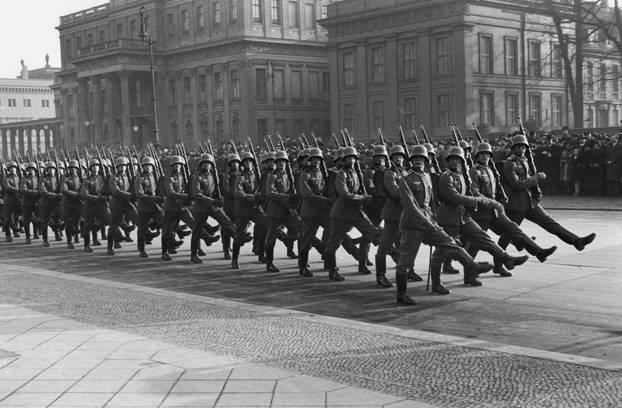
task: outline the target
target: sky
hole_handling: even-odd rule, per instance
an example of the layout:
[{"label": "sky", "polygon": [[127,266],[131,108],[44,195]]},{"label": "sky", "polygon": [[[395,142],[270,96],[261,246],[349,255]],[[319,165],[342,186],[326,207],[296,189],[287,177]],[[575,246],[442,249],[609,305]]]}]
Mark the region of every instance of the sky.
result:
[{"label": "sky", "polygon": [[54,28],[59,25],[60,16],[106,3],[109,0],[0,0],[0,78],[14,78],[19,76],[21,67],[19,60],[23,59],[28,69],[41,68],[45,66],[45,55],[50,54],[50,64],[54,67],[60,67],[60,46],[58,31]]}]

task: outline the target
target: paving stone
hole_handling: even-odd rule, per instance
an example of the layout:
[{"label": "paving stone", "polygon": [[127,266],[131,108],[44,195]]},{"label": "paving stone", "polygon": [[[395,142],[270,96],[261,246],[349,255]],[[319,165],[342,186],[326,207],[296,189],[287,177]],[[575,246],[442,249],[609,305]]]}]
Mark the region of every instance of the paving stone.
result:
[{"label": "paving stone", "polygon": [[272,407],[287,407],[310,406],[315,406],[324,407],[326,402],[326,394],[323,392],[293,392],[289,393],[283,392],[276,392],[272,401]]},{"label": "paving stone", "polygon": [[121,390],[121,389],[127,381],[123,379],[119,380],[92,380],[87,377],[86,378],[76,383],[71,388],[68,392],[75,393],[81,393],[98,392],[105,393],[109,392],[111,393],[115,393]]},{"label": "paving stone", "polygon": [[46,406],[50,404],[62,394],[58,393],[29,393],[17,392],[12,394],[0,401],[0,407],[13,406],[20,406],[35,407]]},{"label": "paving stone", "polygon": [[132,379],[126,383],[121,391],[124,393],[164,393],[169,392],[177,380],[136,380]]},{"label": "paving stone", "polygon": [[117,407],[124,406],[122,407],[137,406],[157,406],[163,401],[166,396],[166,393],[123,393],[125,392],[116,394],[107,404],[106,407]]},{"label": "paving stone", "polygon": [[160,407],[162,408],[183,407],[212,407],[219,397],[219,393],[186,393],[182,394],[169,394]]},{"label": "paving stone", "polygon": [[250,380],[241,380],[229,379],[226,384],[224,391],[224,393],[272,393],[274,389],[275,385],[275,381],[271,380],[260,380],[256,379]]},{"label": "paving stone", "polygon": [[53,408],[57,408],[59,406],[68,406],[79,407],[98,406],[102,407],[115,393],[97,392],[70,392],[64,394],[50,406]]},{"label": "paving stone", "polygon": [[[57,380],[33,380],[26,383],[20,388],[20,392],[33,393],[43,392],[46,393],[55,393],[53,392],[61,393],[66,391],[72,387],[77,381],[73,380],[55,379]],[[2,386],[0,384],[0,389]]]},{"label": "paving stone", "polygon": [[[173,393],[219,393],[223,390],[226,380],[181,380],[177,382],[170,392]],[[236,392],[228,390],[231,380],[227,385],[227,390],[224,392]],[[237,392],[243,392],[242,390]]]},{"label": "paving stone", "polygon": [[220,407],[243,406],[247,407],[262,406],[269,406],[272,398],[272,394],[268,393],[236,393],[232,394],[222,394],[215,407]]}]

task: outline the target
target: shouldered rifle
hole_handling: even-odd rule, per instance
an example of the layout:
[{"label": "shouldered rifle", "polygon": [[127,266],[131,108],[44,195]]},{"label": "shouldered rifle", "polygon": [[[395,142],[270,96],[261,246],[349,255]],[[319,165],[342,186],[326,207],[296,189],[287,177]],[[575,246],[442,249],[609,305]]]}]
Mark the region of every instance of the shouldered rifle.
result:
[{"label": "shouldered rifle", "polygon": [[[501,181],[501,177],[499,172],[494,162],[492,156],[488,162],[488,166],[493,174],[496,184],[498,188],[496,190],[498,198],[499,196],[499,201],[503,203],[507,202],[507,196],[502,185]],[[475,122],[472,122],[472,125],[475,132],[477,138],[480,143],[485,143],[485,142],[476,125]]]},{"label": "shouldered rifle", "polygon": [[103,176],[107,177],[111,174],[109,174],[109,170],[105,163],[101,154],[98,146],[95,146],[96,150],[96,153],[100,163],[100,167],[102,168]]},{"label": "shouldered rifle", "polygon": [[[466,191],[471,195],[473,195],[472,187],[472,183],[470,177],[469,171],[468,164],[465,163],[463,167],[461,164],[461,171],[463,175],[465,181],[466,187]],[[460,147],[459,138],[459,137],[453,123],[450,123],[450,128],[457,146]],[[466,159],[466,151],[464,155]]]},{"label": "shouldered rifle", "polygon": [[[354,168],[358,176],[360,184],[360,192],[365,195],[369,194],[368,193],[364,181],[364,176],[360,164],[359,160],[356,160],[354,164]],[[350,147],[354,147],[354,142],[347,129],[348,128],[343,128],[343,134],[349,144]]]},{"label": "shouldered rifle", "polygon": [[258,186],[259,186],[260,191],[262,190],[261,181],[261,173],[258,162],[257,157],[252,141],[251,137],[249,135],[248,139],[249,143],[249,148],[254,160],[253,166],[254,168]]},{"label": "shouldered rifle", "polygon": [[416,144],[419,145],[423,144],[421,143],[415,128],[413,127],[411,130],[411,132]]},{"label": "shouldered rifle", "polygon": [[348,139],[346,137],[344,127],[340,128],[340,134],[343,142],[343,146],[346,147],[350,146]]},{"label": "shouldered rifle", "polygon": [[[297,194],[297,189],[295,184],[295,180],[290,163],[287,160],[285,168],[287,176],[292,187],[292,190],[293,194]],[[285,147],[282,139],[280,134],[277,134],[282,150],[285,152]],[[304,142],[303,145],[304,147]]]},{"label": "shouldered rifle", "polygon": [[341,146],[337,137],[335,133],[333,133],[335,132],[331,133],[331,135],[335,144],[337,149],[339,149]]},{"label": "shouldered rifle", "polygon": [[54,154],[56,169],[56,175],[57,185],[61,186],[60,185],[60,169],[58,156],[56,150],[54,150]]},{"label": "shouldered rifle", "polygon": [[266,147],[266,151],[269,152],[271,152],[272,151],[270,146],[266,138],[264,138],[264,143]]},{"label": "shouldered rifle", "polygon": [[232,139],[230,142],[232,147],[235,154],[239,154],[238,153],[237,147],[234,141]]},{"label": "shouldered rifle", "polygon": [[273,142],[272,138],[270,134],[268,134],[268,138],[271,149],[272,152],[276,152],[276,148]]},{"label": "shouldered rifle", "polygon": [[[430,156],[429,154],[432,166],[437,174],[441,174],[441,169],[437,159],[436,155]],[[422,122],[420,122],[419,125],[421,131],[425,142],[433,146],[433,145],[429,136],[428,135]]]},{"label": "shouldered rifle", "polygon": [[[328,172],[325,161],[321,159],[320,164],[320,171],[321,171],[325,181],[326,183],[328,180]],[[311,135],[313,139],[315,147],[319,149],[320,149],[320,147],[317,139],[315,135],[312,133]]]},{"label": "shouldered rifle", "polygon": [[214,163],[212,163],[213,167],[214,176],[215,188],[218,200],[223,198],[221,189],[220,180],[219,174],[217,166],[215,162],[216,160],[214,154],[214,153],[211,142],[208,138],[206,145],[208,154],[211,154],[213,159],[214,159]]},{"label": "shouldered rifle", "polygon": [[[127,148],[127,156],[129,160],[129,164],[128,169],[130,177],[134,180],[136,176],[133,162],[132,161],[132,156],[128,146]],[[121,147],[121,151],[122,155],[126,155],[125,154],[123,150],[123,147]],[[137,158],[136,158],[137,160],[139,159]]]},{"label": "shouldered rifle", "polygon": [[300,134],[302,135],[301,136],[304,141],[305,145],[306,143],[306,148],[307,148],[311,147],[307,138],[304,132]]},{"label": "shouldered rifle", "polygon": [[82,160],[81,160],[78,147],[76,145],[75,151],[76,149],[76,158],[78,162],[78,174],[80,178],[81,179],[85,178],[84,177],[82,165]]},{"label": "shouldered rifle", "polygon": [[[460,130],[458,125],[454,123],[450,124],[452,125],[456,132],[458,136],[459,141],[467,143],[466,142],[466,141],[463,137]],[[473,162],[471,154],[464,149],[465,157],[465,159],[469,168],[473,167]],[[460,144],[457,145],[460,146]]]},{"label": "shouldered rifle", "polygon": [[[388,151],[388,147],[383,135],[382,131],[380,127],[378,127],[377,130],[381,144],[384,146],[387,151]],[[392,170],[396,170],[395,165],[389,156],[388,160],[389,162],[388,164]]]},{"label": "shouldered rifle", "polygon": [[407,157],[410,158],[410,153],[408,145],[406,141],[404,133],[401,125],[398,125],[399,132],[400,138],[400,142],[404,150]]},{"label": "shouldered rifle", "polygon": [[[534,159],[531,149],[529,145],[526,146],[525,157],[527,158],[529,169],[532,175],[537,175],[537,170]],[[538,200],[542,195],[542,191],[538,183],[530,189],[536,196],[537,194]],[[518,118],[520,132],[527,138],[527,134],[522,122],[520,115]]]}]

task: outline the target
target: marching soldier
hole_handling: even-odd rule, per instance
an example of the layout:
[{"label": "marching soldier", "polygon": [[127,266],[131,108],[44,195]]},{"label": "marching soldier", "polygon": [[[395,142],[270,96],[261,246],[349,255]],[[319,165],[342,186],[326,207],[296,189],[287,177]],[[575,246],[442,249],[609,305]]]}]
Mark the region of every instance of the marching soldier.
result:
[{"label": "marching soldier", "polygon": [[[496,201],[482,196],[474,196],[471,189],[469,173],[462,173],[466,167],[466,162],[463,149],[457,146],[453,146],[449,149],[446,159],[449,168],[439,177],[439,196],[440,205],[438,217],[439,223],[449,235],[457,239],[462,239],[474,247],[483,250],[492,254],[496,261],[502,263],[509,271],[515,266],[523,264],[529,258],[526,256],[512,257],[495,243],[473,220],[466,209],[474,209],[481,205],[502,212],[502,205]],[[464,284],[474,286],[480,286],[483,284],[474,276],[469,276],[465,270]]]},{"label": "marching soldier", "polygon": [[61,188],[56,173],[56,165],[52,161],[45,163],[45,174],[41,179],[39,187],[40,197],[39,205],[42,233],[44,247],[49,247],[48,232],[48,227],[52,227],[55,232],[56,241],[60,240],[58,229],[60,225],[61,212],[60,201],[62,197]]},{"label": "marching soldier", "polygon": [[355,170],[355,164],[360,156],[354,147],[347,147],[343,152],[343,167],[336,176],[335,183],[335,189],[338,197],[330,213],[331,223],[330,236],[324,252],[325,259],[328,263],[329,268],[329,279],[342,282],[345,278],[338,272],[336,262],[336,251],[342,243],[349,230],[353,227],[357,228],[363,236],[369,237],[374,245],[378,244],[382,229],[373,225],[362,209],[364,202],[370,199],[370,195],[360,194],[362,180]]},{"label": "marching soldier", "polygon": [[[581,251],[596,238],[596,234],[592,233],[584,237],[580,237],[566,229],[554,220],[540,205],[541,193],[538,186],[538,181],[546,179],[546,174],[534,170],[529,164],[526,154],[530,146],[525,135],[518,134],[512,138],[511,155],[504,163],[502,180],[508,197],[508,202],[505,207],[507,217],[519,225],[526,219],[540,226],[547,231],[557,236],[563,241]],[[505,249],[512,239],[505,236],[500,238],[499,245]]]},{"label": "marching soldier", "polygon": [[119,249],[123,236],[120,229],[124,219],[134,221],[137,215],[136,209],[132,203],[131,182],[127,173],[127,168],[130,163],[126,157],[118,157],[115,162],[116,172],[110,176],[109,187],[112,197],[110,205],[110,209],[111,215],[107,238],[107,255],[114,255],[114,248]]},{"label": "marching soldier", "polygon": [[39,185],[37,173],[37,164],[33,162],[26,164],[26,175],[21,179],[20,186],[20,192],[23,198],[22,201],[22,214],[26,238],[25,241],[27,245],[31,243],[30,225],[33,224],[33,231],[34,239],[38,238],[37,230],[38,224],[36,215],[37,207],[37,202],[39,198]]},{"label": "marching soldier", "polygon": [[[380,145],[374,147],[372,159],[373,163],[369,168],[365,170],[363,179],[366,187],[366,191],[371,195],[370,201],[364,205],[364,211],[374,226],[379,227],[382,220],[381,214],[383,209],[385,198],[384,191],[383,178],[389,158],[387,150],[385,146]],[[368,237],[362,237],[359,247],[358,271],[362,274],[372,274],[367,266],[368,256],[370,248],[370,241]]]},{"label": "marching soldier", "polygon": [[[230,153],[227,157],[227,170],[224,177],[221,178],[221,189],[223,196],[223,211],[231,221],[235,218],[233,212],[235,202],[234,191],[235,181],[240,171],[240,156],[236,153]],[[231,248],[231,242],[234,235],[229,231],[223,229],[221,235],[224,259],[227,260],[231,260],[230,250]]]},{"label": "marching soldier", "polygon": [[[222,234],[234,235],[235,227],[223,210],[223,201],[218,193],[217,182],[215,175],[215,160],[211,154],[204,154],[200,156],[199,165],[199,172],[194,177],[191,191],[193,200],[192,207],[192,213],[194,217],[194,224],[191,239],[191,263],[203,263],[198,254],[201,236],[204,234],[204,230],[207,220],[210,216],[216,220],[221,227]],[[217,236],[212,238],[215,241],[220,238]]]},{"label": "marching soldier", "polygon": [[68,163],[68,173],[61,177],[61,191],[63,196],[62,200],[63,214],[63,218],[65,222],[65,232],[68,249],[74,249],[73,240],[74,235],[79,234],[79,229],[81,209],[82,205],[79,194],[82,182],[78,174],[80,167],[78,160],[70,160]]},{"label": "marching soldier", "polygon": [[93,251],[90,245],[90,238],[91,234],[102,226],[108,225],[109,217],[109,212],[107,202],[108,198],[105,194],[106,183],[100,172],[101,165],[99,159],[92,159],[89,164],[89,176],[81,182],[80,196],[84,201],[84,222],[82,234],[84,242],[84,251],[89,253]]},{"label": "marching soldier", "polygon": [[[275,157],[275,152],[267,152],[260,156],[261,166],[260,188],[261,204],[262,208],[267,208],[269,202],[268,195],[268,179],[275,169],[275,165],[274,161]],[[258,261],[262,263],[266,263],[265,241],[260,237],[266,237],[267,232],[261,224],[255,224],[253,228],[253,246],[252,253],[258,256]]]},{"label": "marching soldier", "polygon": [[158,229],[162,227],[163,219],[163,211],[159,204],[163,202],[158,181],[154,174],[155,161],[152,157],[146,156],[141,159],[142,173],[135,177],[134,185],[134,189],[137,199],[137,209],[138,213],[137,224],[137,247],[141,258],[148,258],[144,245],[158,234],[150,234],[149,227],[150,222],[154,223]]},{"label": "marching soldier", "polygon": [[18,164],[13,161],[7,163],[7,174],[3,176],[2,181],[4,196],[4,222],[3,227],[5,234],[6,242],[14,242],[11,233],[13,220],[18,218],[21,210],[21,203],[19,198],[20,188],[20,178],[19,174],[20,170]]},{"label": "marching soldier", "polygon": [[280,150],[275,153],[275,160],[276,168],[274,172],[268,176],[267,185],[267,193],[269,200],[267,211],[267,216],[269,219],[269,225],[267,234],[265,247],[266,255],[266,270],[269,272],[278,272],[279,270],[274,264],[274,248],[279,230],[282,226],[286,226],[288,231],[288,242],[292,243],[299,238],[302,228],[302,223],[297,211],[294,207],[293,194],[295,190],[293,177],[290,178],[286,170],[289,160],[286,152]]},{"label": "marching soldier", "polygon": [[432,256],[430,268],[433,287],[433,293],[446,294],[450,292],[442,285],[440,278],[440,269],[444,258],[456,259],[465,266],[465,275],[470,281],[479,274],[491,270],[493,265],[486,263],[478,263],[450,236],[437,224],[430,204],[434,199],[431,179],[429,174],[424,171],[425,163],[429,160],[426,146],[419,145],[412,149],[410,162],[412,167],[408,174],[399,181],[400,197],[403,208],[400,224],[401,237],[400,256],[396,269],[397,303],[412,305],[418,303],[407,294],[408,269],[414,262],[421,244],[425,243],[436,248]]},{"label": "marching soldier", "polygon": [[[259,178],[256,174],[254,168],[257,164],[252,153],[246,152],[241,155],[242,171],[235,179],[234,192],[235,200],[234,211],[236,230],[233,242],[232,259],[231,267],[234,269],[239,269],[238,259],[240,250],[244,243],[251,239],[246,232],[249,222],[252,221],[256,224],[259,224],[267,230],[269,222],[260,204],[262,199],[260,192]],[[266,236],[261,236],[257,238],[264,241]]]},{"label": "marching soldier", "polygon": [[381,216],[384,223],[382,234],[375,258],[376,270],[376,278],[377,284],[385,288],[389,288],[394,285],[386,278],[386,256],[396,251],[393,245],[399,240],[399,222],[402,211],[402,206],[400,202],[399,181],[408,174],[404,166],[404,162],[406,158],[406,154],[402,145],[396,145],[391,148],[389,159],[393,164],[383,174],[382,182],[385,199],[382,210]]},{"label": "marching soldier", "polygon": [[300,177],[300,192],[302,199],[302,203],[300,214],[303,224],[303,228],[299,244],[299,256],[298,260],[299,274],[305,277],[312,277],[313,273],[309,269],[307,265],[310,249],[317,241],[316,234],[319,227],[323,227],[323,242],[326,242],[330,226],[330,219],[326,215],[330,213],[333,201],[327,194],[327,175],[323,173],[320,167],[320,163],[324,160],[322,152],[319,148],[313,148],[309,150],[309,165],[306,171],[301,172]]},{"label": "marching soldier", "polygon": [[164,206],[164,221],[161,239],[162,251],[162,259],[166,261],[171,261],[169,252],[175,248],[175,227],[183,217],[183,221],[192,228],[194,221],[188,212],[183,210],[182,206],[183,202],[189,200],[189,185],[182,172],[182,168],[185,164],[184,160],[181,156],[175,155],[170,160],[171,172],[170,176],[164,178],[163,185],[165,199]]},{"label": "marching soldier", "polygon": [[[499,236],[507,236],[519,248],[524,248],[529,253],[537,257],[540,262],[544,262],[557,248],[556,246],[546,249],[540,247],[512,221],[507,217],[504,211],[499,211],[479,205],[471,214],[474,221],[485,231],[489,229]],[[474,189],[482,196],[498,201],[503,204],[507,203],[507,198],[501,185],[490,166],[495,165],[490,162],[492,155],[492,149],[489,143],[480,143],[476,148],[474,166],[469,170]],[[505,269],[502,263],[496,260],[493,272],[502,276],[511,276],[510,272]],[[476,257],[477,249],[473,247],[468,249],[471,256]]]}]

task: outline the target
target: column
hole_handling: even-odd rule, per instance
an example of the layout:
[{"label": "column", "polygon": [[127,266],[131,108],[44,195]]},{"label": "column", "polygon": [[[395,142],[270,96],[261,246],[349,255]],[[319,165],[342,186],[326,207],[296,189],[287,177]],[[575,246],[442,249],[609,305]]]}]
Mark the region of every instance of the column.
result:
[{"label": "column", "polygon": [[78,124],[78,137],[77,144],[87,144],[90,142],[89,135],[89,130],[86,124],[90,119],[88,116],[88,79],[86,78],[79,79],[78,93],[76,99],[77,106]]},{"label": "column", "polygon": [[[27,127],[23,129],[23,133],[25,141],[24,143],[25,151],[26,152],[31,154],[32,155],[37,152],[36,151],[36,146],[33,145],[33,140],[32,127]],[[34,139],[35,145],[37,138],[36,140],[37,135],[35,135]]]},{"label": "column", "polygon": [[101,107],[102,109],[101,92],[101,76],[96,76],[91,78],[90,84],[93,94],[92,121],[92,133],[95,144],[101,143],[102,139],[101,140],[103,128],[102,119],[102,114]]},{"label": "column", "polygon": [[[420,120],[425,126],[430,133],[434,127],[433,118],[433,110],[436,105],[431,92],[431,74],[434,63],[432,60],[430,31],[421,34],[417,40],[417,48],[420,58],[420,62],[418,62],[418,76],[421,89],[417,101],[419,105],[419,112],[421,116]],[[425,63],[428,67],[424,66]]]},{"label": "column", "polygon": [[[185,120],[183,114],[184,97],[183,82],[183,71],[181,70],[173,74],[177,84],[177,88],[176,109],[176,114],[175,118],[177,125],[177,139],[183,141],[185,138]],[[173,141],[177,143],[177,140]]]},{"label": "column", "polygon": [[[339,81],[339,68],[338,51],[336,46],[330,46],[328,50],[329,68],[329,78],[330,84],[329,88],[330,98],[330,114],[332,131],[337,133],[341,120],[339,112],[340,112]],[[324,141],[326,146],[330,139],[330,135],[325,135],[326,139]]]},{"label": "column", "polygon": [[7,139],[7,133],[5,129],[0,129],[0,157],[2,157],[4,162],[5,157],[8,159],[6,152],[7,152],[7,142],[6,137]]},{"label": "column", "polygon": [[188,143],[191,147],[195,145],[201,141],[200,129],[199,125],[198,102],[198,96],[197,92],[198,84],[198,73],[196,68],[193,68],[190,73],[191,88],[192,108],[192,114],[191,118],[193,131],[193,139],[188,141]]},{"label": "column", "polygon": [[109,137],[114,144],[117,144],[121,142],[121,137],[117,131],[116,116],[116,105],[115,101],[117,100],[118,91],[114,74],[105,75],[107,100],[103,102],[107,104],[106,110],[107,114],[103,119],[108,125],[108,129]]},{"label": "column", "polygon": [[126,71],[123,71],[118,74],[120,79],[120,86],[119,86],[121,97],[121,104],[120,108],[121,114],[121,143],[125,145],[131,144],[132,136],[132,128],[130,117],[130,108],[129,81],[130,73]]},{"label": "column", "polygon": [[386,103],[386,131],[393,128],[398,122],[403,124],[404,118],[399,114],[400,110],[399,77],[398,72],[399,66],[398,62],[397,39],[397,35],[391,35],[386,38],[385,68],[386,76],[386,81],[388,92]]},{"label": "column", "polygon": [[354,139],[360,141],[367,140],[372,130],[375,134],[375,129],[373,129],[373,115],[369,115],[369,104],[370,104],[368,92],[367,46],[365,40],[356,42],[356,56],[355,60],[357,96],[357,114],[354,122],[358,124],[356,129],[349,129]]},{"label": "column", "polygon": [[255,106],[254,100],[254,81],[252,67],[249,61],[240,61],[238,73],[240,90],[240,137],[243,138],[247,135],[254,133],[254,116],[252,112]]}]

